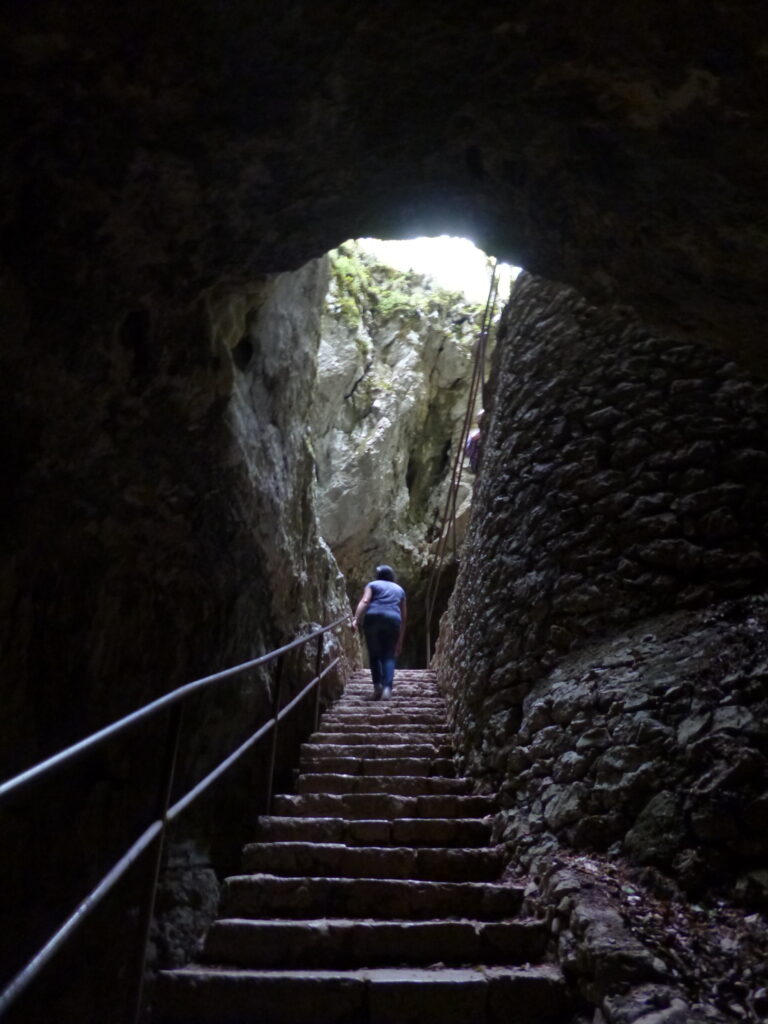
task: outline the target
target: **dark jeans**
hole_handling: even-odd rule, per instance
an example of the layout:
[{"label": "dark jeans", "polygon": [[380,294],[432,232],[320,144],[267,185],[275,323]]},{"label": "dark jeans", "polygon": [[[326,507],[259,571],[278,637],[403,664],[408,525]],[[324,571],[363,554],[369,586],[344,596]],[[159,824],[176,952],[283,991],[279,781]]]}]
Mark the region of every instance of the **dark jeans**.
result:
[{"label": "dark jeans", "polygon": [[367,613],[364,619],[363,627],[369,654],[370,668],[374,687],[391,688],[395,669],[395,651],[400,629],[400,617]]}]

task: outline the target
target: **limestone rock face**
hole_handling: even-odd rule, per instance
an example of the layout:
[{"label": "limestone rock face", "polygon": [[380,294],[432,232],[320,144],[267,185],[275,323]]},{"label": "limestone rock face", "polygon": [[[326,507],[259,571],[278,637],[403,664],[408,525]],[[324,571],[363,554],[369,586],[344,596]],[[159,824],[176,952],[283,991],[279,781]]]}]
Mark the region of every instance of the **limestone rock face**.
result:
[{"label": "limestone rock face", "polygon": [[[18,492],[23,542],[13,553],[12,573],[4,578],[3,651],[8,712],[0,726],[4,773],[12,774],[182,683],[250,659],[349,611],[339,569],[318,533],[313,501],[313,463],[307,427],[319,339],[319,313],[328,278],[322,261],[297,272],[209,292],[202,302],[173,316],[153,308],[137,309],[102,340],[104,356],[92,362],[82,351],[71,353],[66,373],[22,358],[14,366],[21,386],[17,427],[22,438],[37,430],[37,460],[26,464]],[[135,727],[126,740],[40,787],[43,820],[20,813],[4,826],[4,852],[13,868],[20,909],[15,956],[30,955],[67,913],[153,818],[165,755],[166,718],[161,717],[148,727]],[[275,671],[266,669],[224,682],[192,701],[185,715],[176,791],[180,795],[254,731],[271,714]],[[263,745],[228,774],[226,794],[200,802],[179,821],[171,844],[195,837],[196,875],[210,895],[210,870],[232,869],[263,800]],[[283,675],[283,704],[310,678],[315,647],[303,657],[292,658]],[[102,1007],[105,996],[125,1003],[126,992],[104,993],[98,970],[76,997]],[[48,843],[32,848],[31,835],[67,836],[77,820],[81,842],[62,841],[52,866]],[[326,643],[327,654],[356,657],[357,645],[347,628]],[[296,750],[295,724],[285,725],[280,749],[288,764]],[[134,934],[126,927],[113,951],[118,960],[130,960]],[[178,950],[185,941],[171,924],[160,926],[164,948]],[[38,411],[45,407],[57,429],[40,433]],[[174,884],[185,899],[198,882],[186,876]],[[307,733],[311,701],[297,715]],[[74,1004],[61,1019],[87,1019]],[[83,842],[89,849],[88,872],[83,875]],[[339,671],[325,685],[339,690]],[[131,908],[141,895],[122,895]],[[171,337],[187,343],[174,353]]]},{"label": "limestone rock face", "polygon": [[[2,745],[8,767],[20,766],[174,685],[265,651],[304,624],[338,616],[346,606],[335,563],[317,533],[312,497],[313,463],[306,429],[319,335],[318,313],[327,279],[319,263],[301,271],[252,283],[249,288],[213,290],[200,305],[171,319],[151,309],[137,310],[116,327],[103,362],[74,361],[70,376],[45,373],[30,381],[20,363],[27,403],[45,399],[59,429],[40,439],[36,463],[28,465],[19,498],[46,491],[47,500],[25,526],[29,547],[19,548],[4,597],[8,610],[5,652],[16,729],[11,743]],[[185,357],[173,356],[167,333],[186,332]],[[36,679],[39,700],[23,709],[26,673]],[[82,596],[86,613],[80,616],[65,600],[71,590]],[[21,434],[36,426],[26,404],[18,420]],[[68,529],[51,535],[64,516]],[[93,375],[108,374],[95,391]],[[128,677],[135,681],[127,693],[121,683]]]},{"label": "limestone rock face", "polygon": [[[316,386],[311,415],[317,484],[317,505],[320,530],[347,578],[350,597],[354,604],[379,563],[392,564],[409,596],[412,622],[402,663],[423,664],[423,591],[468,401],[473,353],[483,311],[459,295],[444,292],[428,279],[412,272],[404,274],[379,264],[349,243],[332,257],[331,283],[324,309]],[[462,540],[472,486],[465,476],[458,502],[459,520],[457,539]]]},{"label": "limestone rock face", "polygon": [[621,310],[597,309],[571,290],[525,275],[517,280],[498,344],[489,426],[459,578],[441,633],[439,660],[470,768],[503,790],[510,813],[509,833],[524,843],[542,833],[583,849],[621,849],[638,861],[679,872],[691,885],[756,868],[767,850],[754,825],[763,813],[759,795],[766,782],[764,599],[732,599],[764,591],[766,478],[758,468],[768,464],[768,391],[741,367],[698,345],[671,345]]},{"label": "limestone rock face", "polygon": [[218,341],[231,351],[235,369],[233,395],[227,414],[234,443],[233,457],[246,468],[250,485],[250,518],[254,525],[254,540],[261,553],[268,583],[269,605],[276,624],[286,633],[295,628],[297,621],[310,622],[319,617],[338,617],[347,607],[339,570],[318,532],[313,497],[314,466],[308,424],[316,380],[316,361],[321,332],[320,312],[328,278],[325,261],[315,261],[293,274],[281,274],[249,294],[238,293],[217,308],[215,296],[211,301],[221,326]]}]

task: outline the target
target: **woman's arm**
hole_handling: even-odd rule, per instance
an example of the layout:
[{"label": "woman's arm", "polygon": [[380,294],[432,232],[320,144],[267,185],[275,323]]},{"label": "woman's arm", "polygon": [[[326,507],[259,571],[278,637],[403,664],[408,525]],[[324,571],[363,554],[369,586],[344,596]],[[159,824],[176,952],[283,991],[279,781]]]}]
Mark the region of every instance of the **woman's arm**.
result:
[{"label": "woman's arm", "polygon": [[353,616],[351,626],[353,630],[357,630],[371,602],[373,595],[372,590],[370,586],[366,586]]},{"label": "woman's arm", "polygon": [[406,599],[404,596],[400,603],[400,613],[401,619],[399,635],[395,649],[395,656],[399,657],[401,653],[405,634],[407,617],[407,604]]}]

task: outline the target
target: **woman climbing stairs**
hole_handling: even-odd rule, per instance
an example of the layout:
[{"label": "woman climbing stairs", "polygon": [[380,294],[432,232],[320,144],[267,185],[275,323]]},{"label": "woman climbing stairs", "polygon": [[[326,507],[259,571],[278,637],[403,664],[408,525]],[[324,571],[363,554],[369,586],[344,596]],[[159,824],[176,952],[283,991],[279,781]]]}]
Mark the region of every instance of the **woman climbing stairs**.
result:
[{"label": "woman climbing stairs", "polygon": [[258,841],[244,848],[244,874],[225,881],[221,916],[207,934],[199,964],[160,975],[154,1020],[159,1024],[423,1024],[487,1024],[542,1024],[566,1019],[567,1002],[562,977],[555,966],[540,963],[547,939],[543,923],[517,917],[523,895],[521,887],[497,881],[505,865],[502,849],[491,846],[493,800],[473,794],[469,779],[456,778],[445,708],[431,671],[400,671],[390,702],[372,702],[368,673],[355,673],[339,702],[324,715],[320,728],[303,747],[296,794],[276,797],[273,815],[260,818]]}]

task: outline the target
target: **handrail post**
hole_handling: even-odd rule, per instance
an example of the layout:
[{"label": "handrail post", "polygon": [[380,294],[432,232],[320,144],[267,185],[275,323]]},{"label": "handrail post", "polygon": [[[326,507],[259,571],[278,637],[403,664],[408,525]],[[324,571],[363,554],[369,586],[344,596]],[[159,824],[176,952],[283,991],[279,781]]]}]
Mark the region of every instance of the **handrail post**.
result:
[{"label": "handrail post", "polygon": [[273,701],[273,726],[271,732],[270,756],[267,776],[266,797],[266,814],[270,813],[271,809],[278,740],[280,701],[285,655],[278,657],[276,668]]},{"label": "handrail post", "polygon": [[140,942],[134,1003],[132,1012],[129,1018],[130,1024],[140,1024],[142,1014],[146,961],[151,925],[153,919],[165,841],[168,811],[171,800],[178,755],[184,708],[182,702],[171,706],[168,724],[165,748],[162,782],[159,804],[159,816],[162,822],[161,830],[157,838],[155,858],[152,867],[151,885],[146,900],[141,921]]},{"label": "handrail post", "polygon": [[315,670],[314,674],[317,681],[315,693],[313,727],[313,732],[317,731],[319,723],[320,707],[320,700],[322,684],[320,677],[324,647],[324,635],[321,634],[317,639],[317,648],[315,662]]}]

